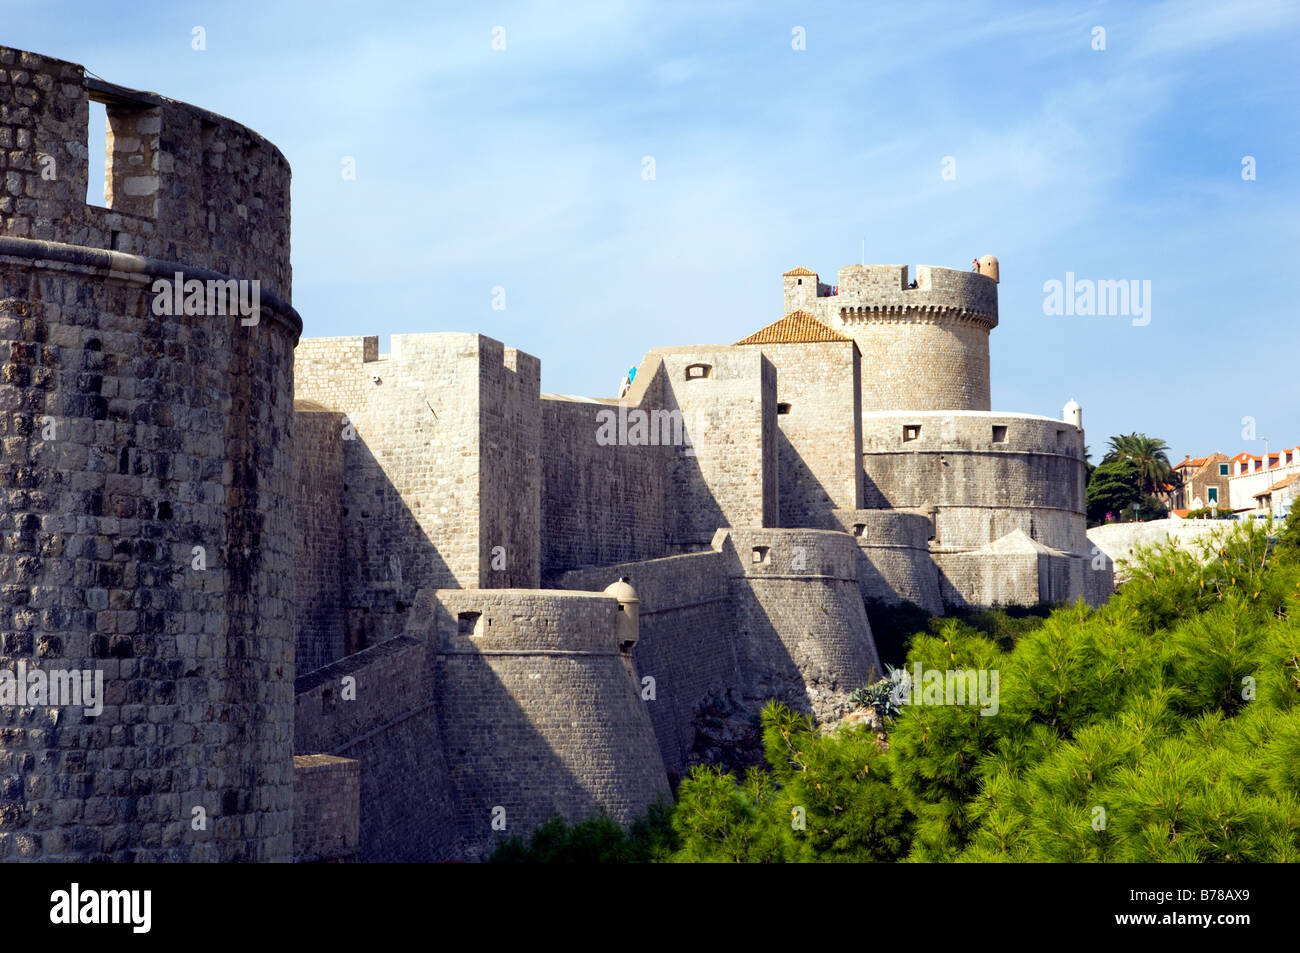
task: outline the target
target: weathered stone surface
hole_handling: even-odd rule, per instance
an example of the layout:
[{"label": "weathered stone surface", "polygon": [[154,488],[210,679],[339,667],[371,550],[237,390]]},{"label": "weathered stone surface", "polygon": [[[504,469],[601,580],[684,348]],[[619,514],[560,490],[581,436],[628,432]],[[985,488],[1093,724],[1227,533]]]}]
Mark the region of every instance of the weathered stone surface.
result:
[{"label": "weathered stone surface", "polygon": [[[0,130],[28,159],[8,164],[6,188],[35,200],[36,218],[21,202],[0,209],[0,257],[0,435],[5,461],[0,473],[0,667],[87,671],[103,678],[103,710],[95,717],[81,705],[0,705],[3,770],[18,783],[0,818],[0,840],[16,846],[9,856],[41,860],[286,861],[292,858],[293,599],[290,524],[292,351],[300,329],[296,314],[265,314],[256,327],[231,316],[157,315],[145,258],[108,260],[108,247],[192,267],[238,272],[288,299],[288,167],[276,149],[247,129],[169,99],[136,108],[110,104],[109,121],[118,136],[145,112],[160,118],[161,126],[135,150],[164,150],[185,160],[166,186],[131,187],[139,203],[108,209],[85,206],[86,152],[63,147],[85,137],[88,95],[80,66],[22,53],[23,71],[0,71],[0,87],[31,108],[0,117]],[[260,221],[214,235],[196,226],[211,211],[223,216],[226,202],[255,190],[268,199]],[[212,139],[225,139],[249,160],[236,174],[209,180],[200,159]],[[43,178],[37,156],[56,157],[56,177]]]}]

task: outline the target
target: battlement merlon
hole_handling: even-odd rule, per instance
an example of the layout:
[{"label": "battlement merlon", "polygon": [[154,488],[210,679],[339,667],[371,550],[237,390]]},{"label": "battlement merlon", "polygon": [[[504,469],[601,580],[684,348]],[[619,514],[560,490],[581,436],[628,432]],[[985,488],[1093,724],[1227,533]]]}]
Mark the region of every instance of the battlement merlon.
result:
[{"label": "battlement merlon", "polygon": [[[210,111],[149,92],[131,90],[96,79],[76,64],[0,45],[0,147],[6,148],[4,199],[0,201],[0,235],[13,239],[51,242],[119,252],[207,269],[239,280],[259,280],[264,299],[270,291],[291,303],[289,211],[290,168],[281,151],[253,130]],[[106,155],[104,205],[86,203],[90,149]],[[107,140],[87,143],[91,101],[104,104],[107,115]]]},{"label": "battlement merlon", "polygon": [[980,272],[925,265],[916,267],[916,288],[909,288],[909,267],[905,265],[849,265],[839,269],[837,294],[830,294],[815,272],[805,268],[794,269],[783,276],[785,313],[801,309],[811,312],[830,326],[840,326],[842,317],[851,317],[856,321],[877,319],[894,321],[923,316],[930,320],[951,316],[957,320],[974,323],[991,330],[998,324],[997,284],[997,262],[986,255],[992,266],[982,263]]},{"label": "battlement merlon", "polygon": [[485,369],[499,365],[503,370],[521,374],[527,379],[540,381],[540,359],[487,336],[473,332],[433,332],[390,335],[390,352],[381,355],[378,336],[347,336],[302,338],[294,355],[299,375],[310,375],[313,370],[327,369],[334,373],[353,373],[363,370],[368,374],[380,374],[384,368],[400,365],[416,373],[420,366],[444,362],[453,357],[479,356]]}]

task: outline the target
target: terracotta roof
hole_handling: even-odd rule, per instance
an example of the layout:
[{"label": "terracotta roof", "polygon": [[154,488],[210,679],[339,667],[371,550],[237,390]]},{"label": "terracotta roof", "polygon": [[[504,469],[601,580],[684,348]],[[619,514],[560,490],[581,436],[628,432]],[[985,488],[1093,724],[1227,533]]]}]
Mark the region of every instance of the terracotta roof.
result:
[{"label": "terracotta roof", "polygon": [[[1274,469],[1288,465],[1283,462],[1285,454],[1292,453],[1294,462],[1296,455],[1300,455],[1300,447],[1293,448],[1282,448],[1278,451],[1268,451],[1269,462],[1261,469]],[[1263,455],[1253,455],[1243,451],[1232,458],[1233,462],[1251,463],[1264,461]]]},{"label": "terracotta roof", "polygon": [[816,273],[806,267],[800,266],[784,273],[783,276],[814,276]]},{"label": "terracotta roof", "polygon": [[806,311],[796,310],[745,338],[734,343],[741,345],[836,342],[847,342],[853,340],[828,326]]}]

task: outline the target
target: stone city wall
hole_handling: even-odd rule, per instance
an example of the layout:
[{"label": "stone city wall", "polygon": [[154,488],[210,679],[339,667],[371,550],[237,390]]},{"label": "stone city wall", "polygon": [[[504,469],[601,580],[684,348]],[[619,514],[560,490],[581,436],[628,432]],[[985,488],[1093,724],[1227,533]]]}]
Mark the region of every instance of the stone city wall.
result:
[{"label": "stone city wall", "polygon": [[934,523],[933,519],[923,514],[889,510],[837,510],[834,515],[842,530],[852,536],[858,547],[857,577],[864,600],[875,600],[895,605],[906,599],[933,614],[943,614],[943,605],[934,563],[929,549]]},{"label": "stone city wall", "polygon": [[722,555],[712,550],[707,552],[625,563],[563,573],[554,580],[559,589],[599,591],[620,578],[627,578],[640,599],[640,639],[633,654],[638,675],[654,679],[654,699],[646,702],[666,767],[683,775],[696,744],[697,718],[702,705],[739,687],[729,588]]},{"label": "stone city wall", "polygon": [[623,824],[640,817],[653,802],[668,795],[667,774],[629,651],[620,648],[617,626],[620,604],[610,595],[549,590],[479,590],[422,592],[413,623],[426,627],[437,651],[434,698],[455,808],[454,829],[462,833],[468,859],[484,859],[504,835],[525,835],[556,813],[573,822],[603,809]]},{"label": "stone city wall", "polygon": [[[0,850],[7,858],[73,861],[286,861],[292,859],[292,716],[294,632],[291,461],[292,353],[302,322],[289,304],[289,171],[281,153],[250,130],[189,105],[88,80],[80,66],[0,47],[0,439],[4,440],[6,504],[0,514],[0,639],[6,664],[103,673],[104,708],[92,721],[81,706],[6,706],[0,756],[17,794],[0,813]],[[255,315],[156,314],[154,284],[180,270],[190,278],[259,280],[261,312]],[[91,94],[110,101],[112,210],[86,206],[88,100]],[[202,808],[208,825],[193,830],[194,808]]]},{"label": "stone city wall", "polygon": [[346,862],[359,860],[360,780],[360,764],[354,760],[318,754],[294,757],[294,812],[293,845],[295,862]]}]

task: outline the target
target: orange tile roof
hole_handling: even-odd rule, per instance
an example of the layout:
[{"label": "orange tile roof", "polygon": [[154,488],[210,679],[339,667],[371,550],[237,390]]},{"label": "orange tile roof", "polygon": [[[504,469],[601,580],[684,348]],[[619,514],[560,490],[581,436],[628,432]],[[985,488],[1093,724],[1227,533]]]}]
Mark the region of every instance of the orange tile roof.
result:
[{"label": "orange tile roof", "polygon": [[[1277,451],[1268,451],[1269,461],[1263,469],[1272,469],[1287,465],[1282,462],[1286,453],[1300,454],[1300,447],[1293,448],[1282,448]],[[1232,458],[1233,462],[1264,462],[1264,455],[1253,455],[1243,451]]]},{"label": "orange tile roof", "polygon": [[800,266],[784,273],[783,276],[814,276],[816,273],[806,267]]},{"label": "orange tile roof", "polygon": [[831,328],[806,311],[796,310],[736,343],[737,346],[748,345],[799,343],[848,342],[852,339]]}]

